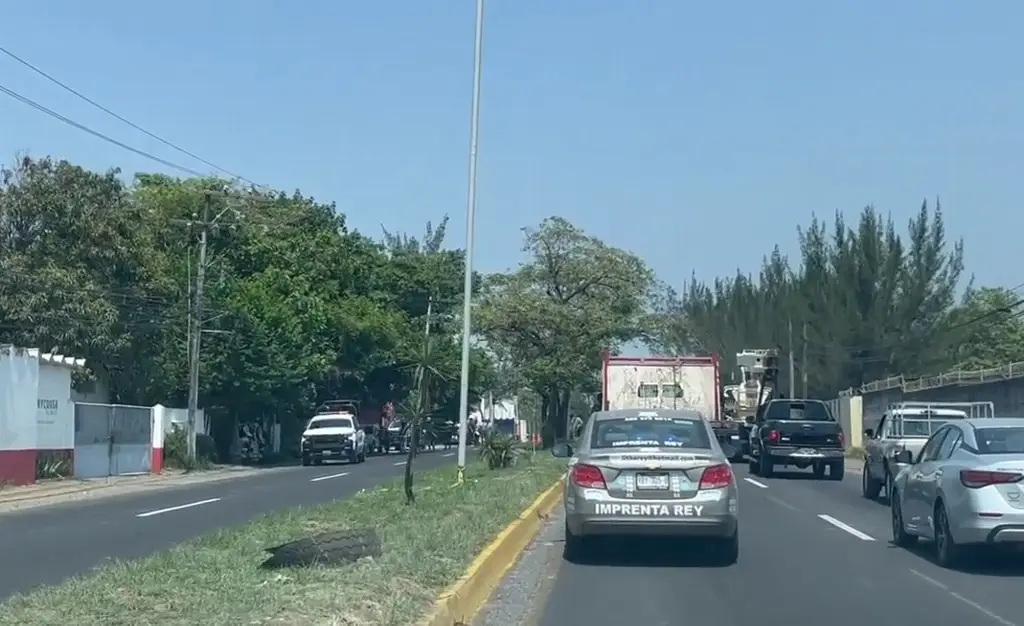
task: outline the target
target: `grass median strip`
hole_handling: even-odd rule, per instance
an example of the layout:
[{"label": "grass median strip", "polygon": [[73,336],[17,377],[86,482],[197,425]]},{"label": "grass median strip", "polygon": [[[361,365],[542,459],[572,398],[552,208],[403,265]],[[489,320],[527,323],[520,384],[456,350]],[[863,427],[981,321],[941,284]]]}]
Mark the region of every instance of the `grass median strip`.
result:
[{"label": "grass median strip", "polygon": [[[0,604],[0,624],[96,624],[133,626],[182,624],[211,626],[248,624],[355,625],[395,626],[415,623],[429,610],[438,593],[457,580],[476,555],[565,471],[565,463],[540,452],[534,457],[525,454],[514,468],[492,471],[477,463],[467,467],[466,484],[453,488],[455,469],[449,467],[420,473],[416,478],[417,503],[407,507],[399,480],[344,500],[269,514],[243,527],[217,532],[144,560],[110,565],[89,575]],[[268,572],[258,566],[266,559],[265,548],[328,530],[375,527],[384,543],[382,556],[339,567],[292,568]]]}]

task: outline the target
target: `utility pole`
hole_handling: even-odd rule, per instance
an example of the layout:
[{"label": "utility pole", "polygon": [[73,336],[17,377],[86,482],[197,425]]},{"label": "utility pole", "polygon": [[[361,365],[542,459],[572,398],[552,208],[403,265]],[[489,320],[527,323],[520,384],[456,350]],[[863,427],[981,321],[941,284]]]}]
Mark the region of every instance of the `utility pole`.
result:
[{"label": "utility pole", "polygon": [[807,399],[808,395],[808,349],[807,328],[807,324],[805,321],[802,325],[802,353],[801,364],[802,388],[802,396]]},{"label": "utility pole", "polygon": [[466,244],[464,268],[462,348],[461,357],[459,418],[459,441],[457,455],[457,484],[463,484],[466,463],[467,445],[467,430],[469,407],[470,346],[471,334],[473,258],[477,187],[477,161],[480,109],[484,15],[485,0],[476,0],[473,77],[473,90],[470,121],[469,175],[467,198],[467,211]]},{"label": "utility pole", "polygon": [[190,364],[187,427],[188,458],[193,461],[196,456],[196,418],[198,410],[199,381],[200,369],[200,347],[202,331],[203,303],[209,224],[212,199],[211,193],[207,192],[204,198],[199,245],[198,260],[194,293],[194,300],[192,308]]},{"label": "utility pole", "polygon": [[795,368],[794,355],[793,332],[792,319],[790,316],[788,323],[789,347],[789,396],[791,399],[795,397]]}]

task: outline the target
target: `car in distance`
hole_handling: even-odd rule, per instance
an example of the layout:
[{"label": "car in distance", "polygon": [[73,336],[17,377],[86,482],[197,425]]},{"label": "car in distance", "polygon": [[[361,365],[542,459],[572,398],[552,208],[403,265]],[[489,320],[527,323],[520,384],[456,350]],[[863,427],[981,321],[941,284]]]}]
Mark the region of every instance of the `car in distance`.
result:
[{"label": "car in distance", "polygon": [[570,458],[564,493],[565,523],[565,557],[572,561],[586,556],[592,549],[594,538],[612,535],[647,535],[705,539],[710,543],[715,561],[725,566],[737,562],[739,555],[738,489],[729,461],[721,448],[709,423],[697,412],[689,410],[666,410],[622,409],[594,413],[586,425],[576,447],[566,443],[557,444],[552,450],[555,457]]},{"label": "car in distance", "polygon": [[749,473],[771,478],[776,467],[792,466],[800,469],[813,468],[815,478],[824,478],[827,469],[829,480],[842,480],[845,472],[845,443],[842,429],[825,403],[819,400],[805,399],[772,399],[760,408],[750,434]]},{"label": "car in distance", "polygon": [[923,537],[934,542],[937,562],[944,567],[955,567],[962,563],[972,550],[985,546],[1024,547],[1024,418],[982,418],[951,421],[935,431],[915,458],[909,449],[897,452],[898,462],[905,466],[894,479],[894,492],[890,497],[893,543],[907,548]]},{"label": "car in distance", "polygon": [[346,460],[352,463],[363,463],[366,459],[367,453],[365,432],[356,426],[354,414],[343,412],[319,414],[310,419],[301,437],[300,444],[300,455],[304,466],[321,464],[324,460]]}]

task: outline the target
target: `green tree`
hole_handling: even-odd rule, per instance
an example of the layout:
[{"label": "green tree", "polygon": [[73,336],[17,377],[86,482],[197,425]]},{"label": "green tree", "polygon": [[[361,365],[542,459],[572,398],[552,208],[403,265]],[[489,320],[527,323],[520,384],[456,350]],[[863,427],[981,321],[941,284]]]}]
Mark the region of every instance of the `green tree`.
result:
[{"label": "green tree", "polygon": [[955,369],[974,370],[997,367],[1010,363],[1024,361],[1024,323],[1019,310],[1022,298],[1013,291],[1005,288],[984,288],[970,289],[964,294],[961,305],[952,312],[949,319],[949,332],[954,338]]},{"label": "green tree", "polygon": [[622,344],[644,336],[647,306],[653,285],[653,274],[637,256],[609,246],[563,219],[555,217],[545,220],[536,228],[525,229],[524,250],[530,258],[513,273],[491,276],[483,294],[478,314],[479,328],[489,345],[499,348],[515,365],[526,384],[541,397],[545,442],[564,437],[571,393],[575,390],[593,391],[604,350],[617,350]]},{"label": "green tree", "polygon": [[777,247],[765,258],[757,278],[743,273],[707,284],[694,278],[681,295],[670,292],[659,301],[652,343],[671,352],[717,351],[730,371],[735,353],[744,348],[780,348],[784,356],[792,345],[798,372],[807,374],[810,391],[816,395],[830,395],[841,389],[896,373],[922,373],[950,366],[951,333],[946,332],[963,268],[963,243],[948,245],[939,205],[930,211],[926,202],[909,225],[906,237],[898,236],[894,224],[870,207],[863,210],[855,227],[849,227],[840,213],[830,225],[816,218],[799,232],[800,262],[794,269]]}]

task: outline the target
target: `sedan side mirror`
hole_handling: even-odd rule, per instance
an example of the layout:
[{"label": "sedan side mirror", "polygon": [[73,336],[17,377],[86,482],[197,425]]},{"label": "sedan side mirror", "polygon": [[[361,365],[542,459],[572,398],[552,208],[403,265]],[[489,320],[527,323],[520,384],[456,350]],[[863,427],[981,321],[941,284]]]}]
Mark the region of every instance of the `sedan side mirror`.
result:
[{"label": "sedan side mirror", "polygon": [[874,436],[874,431],[870,428],[864,430],[864,435],[868,438],[873,438]]},{"label": "sedan side mirror", "polygon": [[552,455],[557,458],[570,458],[573,454],[572,447],[567,443],[562,442],[554,444],[550,451]]},{"label": "sedan side mirror", "polygon": [[901,464],[910,465],[914,463],[913,456],[912,452],[908,450],[901,450],[895,455],[894,459],[897,463]]}]

